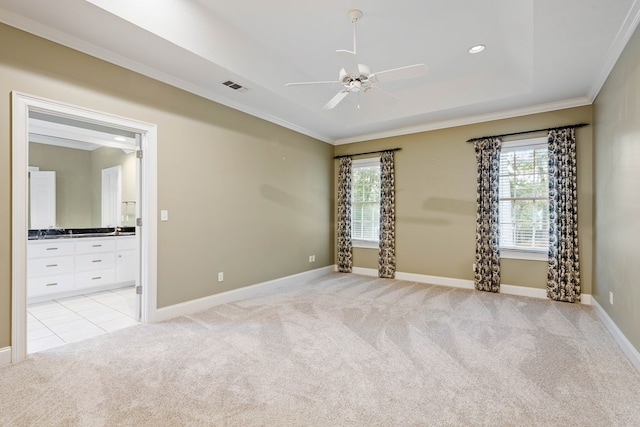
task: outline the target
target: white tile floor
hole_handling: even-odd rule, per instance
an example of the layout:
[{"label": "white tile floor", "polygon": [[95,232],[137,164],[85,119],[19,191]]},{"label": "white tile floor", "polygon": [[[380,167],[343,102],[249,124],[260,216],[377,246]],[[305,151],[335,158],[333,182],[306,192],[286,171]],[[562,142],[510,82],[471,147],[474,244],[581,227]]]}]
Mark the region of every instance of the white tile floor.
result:
[{"label": "white tile floor", "polygon": [[135,287],[118,289],[65,298],[29,305],[27,317],[27,353],[33,353],[55,347],[63,344],[88,338],[134,325],[139,323],[135,318]]}]

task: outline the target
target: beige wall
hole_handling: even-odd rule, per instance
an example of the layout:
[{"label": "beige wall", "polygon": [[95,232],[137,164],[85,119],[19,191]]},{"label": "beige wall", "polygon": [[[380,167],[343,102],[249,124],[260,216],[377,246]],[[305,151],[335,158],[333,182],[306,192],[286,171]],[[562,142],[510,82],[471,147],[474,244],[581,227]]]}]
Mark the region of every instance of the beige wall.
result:
[{"label": "beige wall", "polygon": [[[396,215],[396,247],[397,271],[401,272],[473,280],[472,265],[474,261],[475,229],[476,167],[473,145],[464,141],[475,137],[586,122],[593,125],[591,106],[587,106],[520,117],[339,146],[335,150],[336,155],[364,152],[397,147],[403,149],[395,153]],[[585,294],[591,294],[593,221],[592,160],[592,125],[577,130],[578,154],[579,220],[582,290]],[[502,259],[502,284],[540,288],[546,288],[547,262]],[[354,248],[354,266],[377,269],[377,249]]]},{"label": "beige wall", "polygon": [[64,228],[79,228],[91,226],[91,212],[90,157],[90,151],[60,147],[30,142],[29,147],[29,165],[39,167],[41,171],[56,171],[56,226]]},{"label": "beige wall", "polygon": [[[158,208],[170,210],[170,221],[158,223],[158,303],[161,307],[333,264],[332,207],[332,146],[322,142],[239,112],[12,28],[0,25],[0,125],[0,241],[0,348],[10,345],[11,259],[11,201],[10,92],[14,90],[158,125]],[[215,279],[218,271],[225,271],[225,281],[219,284]],[[308,263],[308,255],[316,255],[316,264]]]},{"label": "beige wall", "polygon": [[[637,350],[640,351],[640,141],[640,30],[636,30],[594,103],[594,116],[597,124],[595,134],[595,251],[594,296]],[[614,293],[614,305],[609,304],[609,291]]]}]

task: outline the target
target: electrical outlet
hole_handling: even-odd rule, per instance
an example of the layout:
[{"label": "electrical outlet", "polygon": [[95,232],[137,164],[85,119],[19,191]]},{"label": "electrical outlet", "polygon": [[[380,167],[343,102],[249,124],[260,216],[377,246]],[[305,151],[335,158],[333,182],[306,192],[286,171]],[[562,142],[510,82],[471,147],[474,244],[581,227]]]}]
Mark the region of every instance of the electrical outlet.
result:
[{"label": "electrical outlet", "polygon": [[472,266],[472,271],[475,272],[476,272],[477,267],[475,263],[473,263]]},{"label": "electrical outlet", "polygon": [[613,299],[613,292],[609,292],[609,301],[612,306],[614,304]]},{"label": "electrical outlet", "polygon": [[309,258],[309,263],[312,263],[316,261],[315,259],[315,255],[310,255]]},{"label": "electrical outlet", "polygon": [[168,210],[161,210],[161,221],[168,221],[169,219]]},{"label": "electrical outlet", "polygon": [[224,274],[223,272],[219,272],[218,275],[218,282],[222,282],[224,279]]}]

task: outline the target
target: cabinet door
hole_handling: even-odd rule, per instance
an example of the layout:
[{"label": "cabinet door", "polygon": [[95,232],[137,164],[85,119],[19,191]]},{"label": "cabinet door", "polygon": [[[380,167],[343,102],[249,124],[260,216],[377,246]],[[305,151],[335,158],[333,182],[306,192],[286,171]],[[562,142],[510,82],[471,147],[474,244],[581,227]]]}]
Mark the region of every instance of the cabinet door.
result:
[{"label": "cabinet door", "polygon": [[115,254],[111,251],[106,253],[98,253],[90,254],[76,255],[75,260],[75,266],[76,272],[81,271],[88,271],[106,269],[110,269],[114,267],[115,263]]},{"label": "cabinet door", "polygon": [[115,283],[114,277],[115,277],[114,269],[106,269],[104,270],[100,270],[80,272],[76,273],[75,278],[75,286],[76,290],[83,291],[89,290],[93,287],[108,285]]},{"label": "cabinet door", "polygon": [[120,283],[125,282],[135,282],[138,264],[137,259],[137,250],[125,250],[117,252],[116,267],[116,282]]},{"label": "cabinet door", "polygon": [[116,248],[116,244],[114,238],[110,237],[103,237],[105,238],[89,239],[83,238],[79,238],[76,242],[75,251],[77,255],[92,253],[114,252]]},{"label": "cabinet door", "polygon": [[28,297],[31,298],[65,292],[73,291],[74,285],[74,276],[73,273],[68,274],[49,276],[29,278],[27,288],[28,286]]},{"label": "cabinet door", "polygon": [[57,239],[49,241],[34,240],[27,243],[27,255],[29,259],[60,256],[73,255],[74,253],[74,244],[72,241],[65,239]]},{"label": "cabinet door", "polygon": [[30,278],[35,277],[52,276],[62,274],[74,273],[74,256],[61,256],[59,257],[52,257],[29,259],[27,269],[29,279]]}]

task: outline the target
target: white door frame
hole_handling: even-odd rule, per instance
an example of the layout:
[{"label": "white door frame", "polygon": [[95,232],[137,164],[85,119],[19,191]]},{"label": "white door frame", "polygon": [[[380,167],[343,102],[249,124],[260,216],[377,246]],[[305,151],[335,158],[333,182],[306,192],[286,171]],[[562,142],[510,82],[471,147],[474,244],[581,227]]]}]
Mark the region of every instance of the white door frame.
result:
[{"label": "white door frame", "polygon": [[12,91],[12,247],[12,292],[11,345],[12,363],[23,360],[27,355],[27,292],[26,279],[28,223],[28,151],[29,147],[28,120],[30,112],[39,112],[62,117],[74,119],[124,130],[140,134],[142,151],[141,168],[142,187],[140,191],[139,212],[142,224],[137,233],[140,237],[140,278],[143,289],[142,302],[142,322],[152,322],[156,318],[157,298],[157,201],[157,129],[156,125],[62,103],[18,92]]}]

